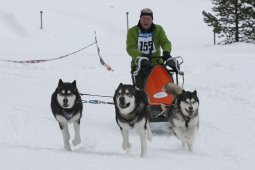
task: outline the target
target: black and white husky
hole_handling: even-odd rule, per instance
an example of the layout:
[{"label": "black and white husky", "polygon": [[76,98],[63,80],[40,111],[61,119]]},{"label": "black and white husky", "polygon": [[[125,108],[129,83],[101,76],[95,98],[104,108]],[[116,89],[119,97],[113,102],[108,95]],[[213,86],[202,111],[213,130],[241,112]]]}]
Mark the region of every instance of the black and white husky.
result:
[{"label": "black and white husky", "polygon": [[60,79],[57,87],[51,98],[51,108],[54,116],[58,122],[63,136],[64,146],[66,150],[71,151],[70,143],[69,142],[70,138],[70,134],[68,128],[68,123],[73,123],[74,126],[75,136],[72,142],[74,146],[75,146],[81,143],[80,132],[80,120],[82,116],[82,112],[83,106],[81,102],[81,98],[79,94],[78,90],[76,86],[76,82],[75,79],[72,83],[64,82]]},{"label": "black and white husky", "polygon": [[170,113],[169,123],[178,139],[181,141],[183,146],[187,145],[188,146],[188,150],[191,151],[199,126],[199,117],[198,113],[199,101],[196,90],[192,92],[183,90],[180,86],[177,85],[172,83],[168,83],[164,88],[165,91],[175,96],[174,102],[174,105]]},{"label": "black and white husky", "polygon": [[141,144],[141,157],[144,157],[147,150],[147,138],[150,142],[152,138],[152,133],[149,124],[149,105],[147,96],[144,91],[136,89],[133,85],[125,85],[121,83],[120,83],[114,94],[114,101],[116,113],[116,121],[118,125],[120,128],[123,139],[122,147],[124,150],[128,149],[132,146],[129,142],[129,129],[135,127],[138,131],[140,136]]}]

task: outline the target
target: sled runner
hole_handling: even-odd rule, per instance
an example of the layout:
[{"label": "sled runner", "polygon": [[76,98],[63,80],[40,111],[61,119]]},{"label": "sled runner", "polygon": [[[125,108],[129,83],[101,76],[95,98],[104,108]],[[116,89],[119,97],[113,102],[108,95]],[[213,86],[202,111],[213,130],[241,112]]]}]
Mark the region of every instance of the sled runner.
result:
[{"label": "sled runner", "polygon": [[[169,109],[172,105],[174,98],[173,96],[163,91],[163,87],[168,83],[174,83],[178,84],[178,75],[180,75],[184,76],[184,73],[179,70],[180,66],[183,62],[182,58],[180,57],[174,57],[169,59],[176,61],[173,63],[175,63],[177,70],[173,70],[167,65],[166,61],[165,64],[159,64],[149,70],[145,75],[144,81],[143,82],[142,89],[145,90],[149,100],[150,109],[151,113],[150,120],[152,122],[164,122],[168,121],[169,117]],[[139,62],[137,67],[139,68],[141,67]],[[176,75],[174,80],[173,75]],[[137,75],[132,75],[135,76]]]}]

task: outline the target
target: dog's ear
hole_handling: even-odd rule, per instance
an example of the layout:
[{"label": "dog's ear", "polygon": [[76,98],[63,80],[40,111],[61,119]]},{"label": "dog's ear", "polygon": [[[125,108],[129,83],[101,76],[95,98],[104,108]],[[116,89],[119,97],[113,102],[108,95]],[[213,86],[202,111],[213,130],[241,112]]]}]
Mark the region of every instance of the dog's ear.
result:
[{"label": "dog's ear", "polygon": [[182,90],[182,94],[185,95],[186,93],[186,91],[184,90]]},{"label": "dog's ear", "polygon": [[[115,91],[113,99],[114,98],[115,99],[116,96],[119,91],[119,90],[123,84],[121,82]],[[115,102],[116,101],[114,101],[114,102]]]},{"label": "dog's ear", "polygon": [[197,95],[197,91],[195,89],[193,92],[194,95]]},{"label": "dog's ear", "polygon": [[63,85],[63,83],[62,79],[59,79],[59,83],[58,84],[59,86]]},{"label": "dog's ear", "polygon": [[76,81],[75,79],[72,83],[72,86],[73,84],[76,88]]},{"label": "dog's ear", "polygon": [[121,82],[118,87],[119,88],[120,87],[124,85],[122,84]]},{"label": "dog's ear", "polygon": [[187,96],[187,92],[184,90],[183,89],[181,94],[183,97]]}]

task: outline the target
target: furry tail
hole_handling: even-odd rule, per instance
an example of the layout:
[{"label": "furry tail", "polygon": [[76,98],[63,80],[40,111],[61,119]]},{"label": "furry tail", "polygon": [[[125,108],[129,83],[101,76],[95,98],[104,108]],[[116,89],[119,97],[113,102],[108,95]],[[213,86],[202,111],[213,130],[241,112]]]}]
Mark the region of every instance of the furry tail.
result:
[{"label": "furry tail", "polygon": [[173,95],[176,96],[180,94],[181,94],[183,89],[179,86],[173,83],[167,83],[164,87],[164,89],[163,89],[165,92]]}]

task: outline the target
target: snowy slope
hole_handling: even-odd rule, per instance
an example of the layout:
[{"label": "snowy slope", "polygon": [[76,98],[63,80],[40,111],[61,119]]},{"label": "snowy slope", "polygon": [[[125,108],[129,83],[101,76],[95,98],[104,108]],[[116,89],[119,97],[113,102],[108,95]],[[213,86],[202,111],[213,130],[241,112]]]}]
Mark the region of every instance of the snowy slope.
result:
[{"label": "snowy slope", "polygon": [[[30,170],[60,169],[64,170],[73,169],[110,169],[174,169],[241,170],[253,170],[255,134],[254,97],[255,92],[254,88],[255,80],[253,73],[255,61],[255,46],[241,43],[224,46],[213,46],[212,34],[209,28],[203,23],[201,11],[210,9],[211,5],[209,0],[197,0],[195,4],[192,0],[170,1],[164,0],[160,3],[156,1],[112,0],[102,2],[98,0],[90,1],[77,0],[73,1],[27,0],[10,0],[0,4],[0,59],[23,60],[56,58],[82,48],[89,44],[94,42],[94,31],[96,31],[102,57],[115,71],[109,72],[100,65],[96,50],[96,46],[92,46],[74,55],[58,60],[36,64],[19,64],[0,61],[0,108],[0,169],[11,170],[25,169]],[[126,12],[130,11],[129,18],[130,25],[137,24],[140,10],[145,7],[150,7],[154,12],[154,22],[164,26],[167,34],[173,45],[172,56],[182,55],[184,62],[182,69],[185,73],[185,81],[184,88],[188,90],[197,90],[200,100],[200,130],[192,153],[181,148],[181,144],[168,130],[165,124],[152,124],[154,131],[153,141],[148,144],[148,156],[142,160],[139,156],[140,148],[139,138],[133,130],[130,139],[133,146],[129,152],[123,151],[121,147],[121,135],[118,127],[115,122],[114,109],[112,105],[100,105],[84,104],[84,110],[81,125],[81,132],[82,144],[75,148],[73,152],[66,152],[63,148],[62,136],[58,125],[51,112],[50,105],[50,99],[60,77],[65,81],[77,80],[77,85],[81,93],[112,95],[120,82],[131,83],[129,66],[130,58],[125,51],[126,23]],[[43,9],[44,29],[40,30],[39,11]],[[110,101],[108,98],[82,97],[87,100],[94,99]],[[70,125],[71,137],[74,129]]]}]

